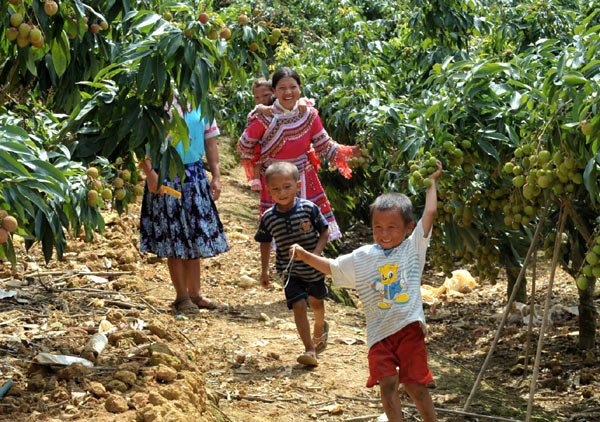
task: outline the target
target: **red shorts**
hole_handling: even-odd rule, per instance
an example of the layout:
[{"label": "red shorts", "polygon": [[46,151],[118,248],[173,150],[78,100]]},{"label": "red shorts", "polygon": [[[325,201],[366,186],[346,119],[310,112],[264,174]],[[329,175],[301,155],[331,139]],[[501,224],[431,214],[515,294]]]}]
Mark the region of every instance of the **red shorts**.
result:
[{"label": "red shorts", "polygon": [[369,377],[366,387],[372,387],[384,377],[398,375],[399,382],[405,384],[425,384],[433,382],[433,377],[428,367],[426,346],[424,338],[424,334],[419,322],[417,321],[378,342],[371,347],[368,354],[369,366]]}]

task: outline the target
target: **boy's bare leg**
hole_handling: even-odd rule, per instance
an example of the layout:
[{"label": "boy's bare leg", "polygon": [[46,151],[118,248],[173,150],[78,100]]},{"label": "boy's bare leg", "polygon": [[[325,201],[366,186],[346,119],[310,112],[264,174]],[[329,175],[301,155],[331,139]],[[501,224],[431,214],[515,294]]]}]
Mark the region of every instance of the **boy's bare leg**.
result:
[{"label": "boy's bare leg", "polygon": [[421,384],[404,384],[405,391],[408,393],[413,400],[422,417],[425,422],[436,422],[437,419],[432,399],[428,389],[425,385]]},{"label": "boy's bare leg", "polygon": [[381,396],[383,407],[389,422],[403,422],[401,401],[398,392],[399,383],[397,375],[390,376],[384,377],[379,381],[380,385]]},{"label": "boy's bare leg", "polygon": [[325,308],[323,299],[317,299],[309,295],[310,306],[313,311],[315,319],[313,334],[314,337],[320,337],[324,332],[324,320]]},{"label": "boy's bare leg", "polygon": [[310,352],[315,352],[314,344],[312,342],[311,334],[310,330],[310,326],[307,315],[307,308],[306,301],[302,299],[295,302],[292,306],[294,314],[295,323],[299,333],[301,339],[305,347],[305,351]]}]

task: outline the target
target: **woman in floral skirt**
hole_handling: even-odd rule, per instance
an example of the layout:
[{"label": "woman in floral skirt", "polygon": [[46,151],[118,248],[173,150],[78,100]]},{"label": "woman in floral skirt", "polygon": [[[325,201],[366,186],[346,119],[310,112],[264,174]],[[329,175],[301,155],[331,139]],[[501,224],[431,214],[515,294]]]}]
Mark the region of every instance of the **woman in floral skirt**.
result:
[{"label": "woman in floral skirt", "polygon": [[[140,228],[141,251],[153,253],[162,258],[166,257],[171,279],[176,292],[176,298],[172,305],[177,312],[189,314],[198,313],[199,308],[216,309],[222,307],[201,294],[201,270],[200,259],[215,256],[229,250],[223,227],[214,202],[219,198],[221,191],[217,137],[219,130],[215,121],[207,122],[200,109],[189,110],[184,114],[180,107],[175,104],[187,123],[189,134],[189,145],[185,153],[181,142],[176,146],[185,166],[185,178],[183,184],[179,175],[172,180],[165,179],[162,184],[181,193],[180,198],[164,194],[164,188],[158,189],[158,175],[148,156],[140,165],[147,178],[142,205]],[[208,180],[202,159],[205,152],[212,179]]]}]

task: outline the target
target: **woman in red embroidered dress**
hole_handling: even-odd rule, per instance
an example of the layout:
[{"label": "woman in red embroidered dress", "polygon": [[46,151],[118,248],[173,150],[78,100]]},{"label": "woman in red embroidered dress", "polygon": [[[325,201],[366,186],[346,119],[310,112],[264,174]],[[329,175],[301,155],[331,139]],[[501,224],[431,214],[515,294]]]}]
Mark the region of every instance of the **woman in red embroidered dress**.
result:
[{"label": "woman in red embroidered dress", "polygon": [[[320,167],[320,160],[316,154],[326,157],[347,178],[351,178],[351,171],[347,163],[348,159],[359,152],[357,147],[341,145],[332,140],[324,129],[317,110],[311,106],[303,113],[299,113],[297,104],[301,90],[300,76],[294,70],[283,66],[272,75],[272,83],[277,99],[273,105],[273,116],[259,115],[252,121],[239,140],[238,147],[247,176],[251,176],[256,165],[262,165],[261,180],[260,215],[275,204],[266,188],[264,170],[272,163],[278,161],[287,161],[296,165],[300,173],[301,187],[300,196],[318,205],[322,213],[329,223],[329,241],[341,238],[341,233],[333,215],[330,205],[317,175],[317,171]],[[260,144],[260,156],[257,160],[254,156],[256,143]],[[314,152],[310,151],[312,145]]]}]

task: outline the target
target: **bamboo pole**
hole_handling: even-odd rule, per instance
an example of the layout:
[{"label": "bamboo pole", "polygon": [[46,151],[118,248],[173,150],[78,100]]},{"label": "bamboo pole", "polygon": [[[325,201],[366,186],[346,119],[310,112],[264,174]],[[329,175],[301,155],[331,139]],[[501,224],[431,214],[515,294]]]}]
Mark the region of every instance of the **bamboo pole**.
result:
[{"label": "bamboo pole", "polygon": [[532,265],[532,284],[530,298],[530,308],[528,329],[526,337],[526,346],[525,348],[526,352],[525,356],[524,365],[523,380],[526,378],[529,361],[531,343],[531,339],[533,328],[533,322],[535,301],[536,287],[537,252],[537,248],[534,253]]},{"label": "bamboo pole", "polygon": [[526,418],[526,422],[530,421],[539,370],[539,366],[544,340],[544,335],[549,311],[554,280],[559,257],[560,247],[566,219],[568,204],[562,206],[559,222],[559,226],[555,241],[550,278],[548,284],[548,289],[545,302],[542,324],[540,330],[535,361],[534,363],[529,396]]},{"label": "bamboo pole", "polygon": [[511,295],[506,306],[506,308],[492,344],[475,382],[462,410],[467,412],[481,383],[484,373],[488,366],[498,342],[512,304],[515,298],[520,284],[524,276],[533,252],[534,251],[542,228],[551,205],[551,201],[547,201],[546,206],[541,216],[528,251],[520,272],[516,281],[513,287]]}]

